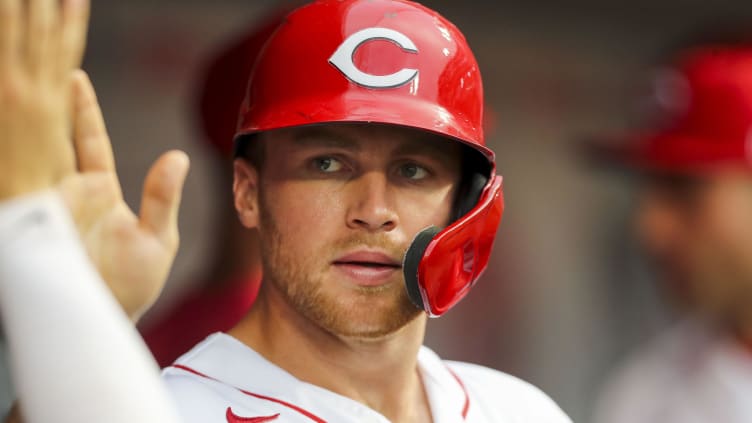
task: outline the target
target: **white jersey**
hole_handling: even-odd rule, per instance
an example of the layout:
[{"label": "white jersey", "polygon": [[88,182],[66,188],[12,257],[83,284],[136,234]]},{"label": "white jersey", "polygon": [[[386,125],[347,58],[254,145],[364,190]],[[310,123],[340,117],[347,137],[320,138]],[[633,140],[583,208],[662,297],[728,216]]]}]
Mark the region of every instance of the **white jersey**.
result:
[{"label": "white jersey", "polygon": [[752,352],[717,331],[696,322],[687,321],[662,336],[632,360],[613,377],[602,398],[597,405],[593,421],[597,423],[748,423],[752,421]]},{"label": "white jersey", "polygon": [[[360,403],[317,386],[299,380],[229,335],[216,332],[163,371],[163,376],[176,401],[185,423],[296,422],[302,423],[327,422],[388,423],[387,419],[376,411]],[[422,347],[418,356],[418,365],[429,401],[434,423],[518,423],[525,422],[548,423],[566,423],[571,421],[552,400],[535,387],[512,376],[472,364],[443,361],[428,348]]]}]

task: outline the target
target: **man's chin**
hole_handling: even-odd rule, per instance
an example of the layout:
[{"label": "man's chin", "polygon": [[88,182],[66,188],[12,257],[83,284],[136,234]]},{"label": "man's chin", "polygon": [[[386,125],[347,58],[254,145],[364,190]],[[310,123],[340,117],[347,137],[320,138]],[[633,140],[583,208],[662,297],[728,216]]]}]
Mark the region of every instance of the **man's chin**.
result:
[{"label": "man's chin", "polygon": [[419,310],[414,314],[399,322],[391,322],[387,324],[377,325],[369,327],[352,328],[348,333],[344,333],[340,335],[347,338],[356,339],[367,341],[374,341],[392,337],[398,334],[414,321],[422,314]]},{"label": "man's chin", "polygon": [[345,338],[374,339],[384,338],[398,332],[421,315],[422,311],[411,303],[403,287],[396,284],[386,284],[382,286],[365,288],[359,287],[343,287],[336,283],[322,282],[296,285],[298,289],[284,291],[291,306],[309,321],[332,335]]},{"label": "man's chin", "polygon": [[356,310],[344,308],[339,309],[340,313],[335,312],[325,317],[321,323],[326,330],[339,337],[362,340],[377,340],[394,336],[424,313],[409,303],[407,307],[384,309],[362,307]]}]

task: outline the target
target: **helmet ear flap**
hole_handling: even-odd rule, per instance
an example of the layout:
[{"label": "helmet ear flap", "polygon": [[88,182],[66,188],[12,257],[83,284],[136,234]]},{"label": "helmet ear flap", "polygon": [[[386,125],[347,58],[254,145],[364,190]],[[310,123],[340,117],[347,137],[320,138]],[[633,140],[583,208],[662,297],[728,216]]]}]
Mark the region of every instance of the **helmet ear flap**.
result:
[{"label": "helmet ear flap", "polygon": [[[470,204],[471,210],[442,230],[434,226],[422,230],[415,238],[406,253],[403,265],[403,269],[407,293],[413,303],[432,317],[440,316],[462,299],[487,267],[495,235],[503,213],[503,187],[502,178],[497,175],[490,179],[481,190],[480,198],[473,205],[468,198],[466,205]],[[486,178],[481,176],[470,181],[470,186],[476,188]]]},{"label": "helmet ear flap", "polygon": [[[408,297],[420,309],[430,312],[430,308],[424,303],[423,295],[420,288],[418,272],[420,263],[429,245],[441,229],[435,226],[431,226],[418,233],[409,247],[404,258],[403,269]],[[452,221],[456,221],[469,212],[477,205],[489,179],[484,174],[473,172],[465,177],[455,205]]]}]

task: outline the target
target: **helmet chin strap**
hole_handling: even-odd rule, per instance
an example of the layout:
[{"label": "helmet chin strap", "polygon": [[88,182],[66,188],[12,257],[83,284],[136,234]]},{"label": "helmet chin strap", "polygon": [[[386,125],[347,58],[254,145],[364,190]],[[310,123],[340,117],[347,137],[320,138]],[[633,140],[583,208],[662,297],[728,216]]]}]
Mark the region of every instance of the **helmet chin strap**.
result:
[{"label": "helmet chin strap", "polygon": [[407,292],[410,299],[419,309],[428,310],[423,300],[419,285],[418,268],[421,260],[428,246],[436,234],[440,233],[440,228],[435,226],[431,226],[419,232],[414,239],[407,250],[403,262],[403,270]]}]

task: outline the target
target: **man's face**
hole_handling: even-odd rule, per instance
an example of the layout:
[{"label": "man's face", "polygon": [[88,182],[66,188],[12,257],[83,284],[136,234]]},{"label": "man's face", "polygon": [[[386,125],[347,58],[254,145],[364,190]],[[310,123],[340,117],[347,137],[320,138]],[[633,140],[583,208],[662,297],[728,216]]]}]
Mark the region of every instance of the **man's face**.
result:
[{"label": "man's face", "polygon": [[649,176],[643,192],[637,216],[638,229],[647,251],[658,265],[674,299],[696,311],[709,315],[714,318],[736,323],[752,310],[752,174],[742,170],[730,170],[701,176],[660,174]]},{"label": "man's face", "polygon": [[417,233],[430,225],[447,226],[461,171],[460,146],[417,131],[381,125],[325,125],[277,131],[263,135],[264,159],[257,181],[258,228],[261,240],[265,282],[301,315],[333,334],[349,337],[376,338],[395,332],[422,313],[409,301],[404,285],[402,262],[406,249]]}]

